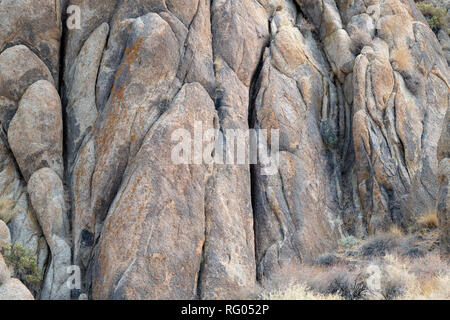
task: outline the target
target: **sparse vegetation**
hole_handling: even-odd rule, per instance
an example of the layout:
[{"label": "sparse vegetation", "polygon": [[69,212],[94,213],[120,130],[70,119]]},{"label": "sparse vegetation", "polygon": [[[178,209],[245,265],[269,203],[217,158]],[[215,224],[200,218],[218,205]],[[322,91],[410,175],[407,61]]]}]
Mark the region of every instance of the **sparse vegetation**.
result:
[{"label": "sparse vegetation", "polygon": [[330,119],[325,119],[327,120],[321,120],[320,123],[320,127],[322,135],[323,141],[326,146],[329,150],[336,150],[338,142],[337,131],[335,127]]},{"label": "sparse vegetation", "polygon": [[43,279],[43,276],[39,269],[36,256],[29,250],[17,243],[13,245],[3,248],[2,254],[7,265],[12,269],[14,277],[20,280],[31,290],[35,288],[40,285]]},{"label": "sparse vegetation", "polygon": [[359,268],[350,268],[346,266],[336,266],[331,268],[326,268],[312,277],[307,283],[310,288],[319,293],[325,295],[338,295],[347,300],[356,300],[364,298],[364,293],[367,289],[363,273]]},{"label": "sparse vegetation", "polygon": [[[347,266],[343,265],[331,267],[306,267],[299,276],[299,282],[291,285],[283,290],[278,288],[261,294],[261,299],[282,300],[286,299],[301,300],[359,300],[364,299],[407,300],[437,299],[450,300],[450,267],[449,262],[443,259],[437,254],[432,253],[424,257],[415,259],[389,254],[382,258],[355,266]],[[370,286],[370,267],[375,265],[375,270],[380,270],[374,275],[379,286]]]},{"label": "sparse vegetation", "polygon": [[342,238],[340,241],[340,245],[343,247],[348,249],[353,247],[357,245],[359,243],[358,239],[353,236],[347,236],[349,237]]},{"label": "sparse vegetation", "polygon": [[[437,234],[434,230],[427,228],[422,230],[420,234],[406,235],[399,229],[393,228],[390,232],[377,235],[365,240],[359,240],[351,236],[342,239],[340,248],[334,253],[324,254],[312,263],[296,269],[292,268],[289,281],[284,283],[280,281],[269,284],[260,296],[263,299],[272,299],[279,300],[288,299],[311,300],[338,299],[355,300],[370,299],[403,300],[440,299],[450,300],[450,261],[440,256],[436,242]],[[426,220],[433,220],[430,215],[426,215]]]},{"label": "sparse vegetation", "polygon": [[448,24],[447,14],[448,8],[448,3],[441,3],[438,1],[432,1],[426,0],[424,1],[416,1],[416,5],[422,13],[426,19],[431,29],[437,34],[441,29],[450,34],[450,27]]},{"label": "sparse vegetation", "polygon": [[325,295],[317,293],[313,291],[309,288],[299,285],[289,287],[285,290],[279,290],[262,294],[261,298],[265,300],[343,300],[341,296],[337,295]]}]

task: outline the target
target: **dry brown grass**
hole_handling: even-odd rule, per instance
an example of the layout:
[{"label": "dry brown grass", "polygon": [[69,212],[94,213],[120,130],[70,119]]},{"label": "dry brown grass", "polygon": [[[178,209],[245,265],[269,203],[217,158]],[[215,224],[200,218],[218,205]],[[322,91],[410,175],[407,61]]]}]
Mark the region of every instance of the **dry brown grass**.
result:
[{"label": "dry brown grass", "polygon": [[438,220],[437,213],[435,212],[430,212],[418,219],[418,224],[423,228],[430,229],[434,229],[438,227]]},{"label": "dry brown grass", "polygon": [[335,294],[329,294],[325,295],[317,293],[306,287],[301,285],[297,285],[286,288],[285,290],[278,290],[262,294],[261,298],[264,300],[344,300],[339,295]]},{"label": "dry brown grass", "polygon": [[386,256],[387,264],[385,268],[386,273],[385,277],[389,283],[395,283],[399,287],[398,294],[394,299],[399,300],[450,300],[450,267],[447,260],[443,260],[438,254],[430,254],[425,257],[413,260],[405,259],[390,255]]},{"label": "dry brown grass", "polygon": [[394,63],[395,61],[395,66],[398,72],[401,72],[405,70],[410,66],[411,62],[411,58],[408,47],[401,47],[399,48],[393,52],[391,59]]},{"label": "dry brown grass", "polygon": [[298,269],[296,274],[289,274],[297,279],[284,286],[271,287],[263,291],[259,298],[274,300],[339,300],[362,299],[372,300],[376,299],[395,300],[450,300],[450,262],[435,253],[429,253],[425,256],[417,258],[401,256],[394,253],[388,253],[383,257],[377,256],[376,258],[370,257],[370,260],[356,262],[352,265],[318,266],[304,266]]},{"label": "dry brown grass", "polygon": [[389,231],[389,233],[395,236],[402,237],[400,236],[404,236],[404,233],[402,229],[401,231],[401,228],[396,225],[392,225]]},{"label": "dry brown grass", "polygon": [[14,212],[13,211],[15,206],[15,202],[11,199],[2,197],[0,200],[0,220],[3,220],[6,224],[10,221],[13,216]]}]

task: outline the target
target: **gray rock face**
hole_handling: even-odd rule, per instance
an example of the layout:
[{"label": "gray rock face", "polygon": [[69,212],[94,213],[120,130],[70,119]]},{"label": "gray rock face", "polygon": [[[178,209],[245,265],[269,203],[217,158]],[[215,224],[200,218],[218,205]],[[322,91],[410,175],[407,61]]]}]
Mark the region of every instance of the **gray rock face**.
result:
[{"label": "gray rock face", "polygon": [[21,281],[17,279],[11,279],[7,280],[7,282],[0,286],[0,301],[5,300],[34,300],[33,296],[31,293]]},{"label": "gray rock face", "polygon": [[[254,290],[256,275],[253,220],[252,211],[250,168],[247,161],[242,164],[233,161],[232,164],[214,164],[213,177],[209,183],[206,201],[206,240],[204,248],[204,263],[200,278],[200,299],[228,299],[244,297]],[[213,1],[211,6],[213,47],[216,79],[216,107],[219,120],[220,137],[223,142],[223,149],[228,150],[236,142],[227,140],[226,134],[229,129],[248,130],[248,116],[251,79],[256,70],[265,45],[268,39],[267,13],[259,4],[249,1],[234,3],[230,1]],[[233,33],[235,37],[228,37]]]},{"label": "gray rock face", "polygon": [[3,257],[1,253],[0,256],[0,287],[7,282],[10,278],[10,272],[8,267],[5,262]]},{"label": "gray rock face", "polygon": [[51,168],[44,168],[35,172],[31,177],[28,183],[28,191],[31,203],[43,232],[51,254],[51,261],[46,274],[41,299],[49,299],[66,300],[70,298],[70,290],[66,283],[68,276],[67,269],[71,264],[71,248],[69,240],[69,222],[66,213],[63,184],[58,175]]},{"label": "gray rock face", "polygon": [[[59,81],[59,63],[60,39],[62,31],[60,2],[55,0],[21,1],[8,1],[0,2],[0,63],[1,67],[0,78],[0,121],[2,125],[0,145],[0,219],[6,222],[10,231],[12,244],[20,244],[36,256],[39,271],[43,273],[47,269],[48,257],[48,246],[38,221],[30,204],[25,181],[29,179],[34,171],[42,167],[51,166],[61,177],[63,173],[62,148],[62,124],[61,105],[56,87]],[[33,299],[32,295],[18,279],[12,279],[1,287],[1,299]],[[33,292],[38,298],[42,292],[39,287]]]},{"label": "gray rock face", "polygon": [[0,250],[10,245],[11,245],[11,237],[9,229],[5,223],[1,219],[0,221]]},{"label": "gray rock face", "polygon": [[[341,237],[351,235],[363,237],[390,230],[393,224],[406,232],[413,230],[416,220],[437,207],[443,254],[449,253],[448,204],[448,111],[449,107],[448,34],[439,34],[439,42],[412,1],[255,0],[129,0],[93,1],[5,0],[0,2],[0,219],[9,229],[12,243],[23,243],[35,253],[46,278],[35,297],[47,299],[69,299],[66,268],[70,263],[81,267],[82,287],[78,291],[96,299],[233,299],[250,297],[259,283],[287,277],[292,270],[335,248]],[[245,149],[245,161],[216,161],[223,150],[239,152],[238,138],[226,135],[231,130],[246,132],[250,129],[266,130],[267,135],[244,135],[242,142],[246,148],[257,142],[257,156],[270,153],[277,161],[268,175],[265,162],[250,163],[253,155]],[[78,6],[81,14],[80,29],[68,29],[61,19],[69,5]],[[180,145],[181,133],[190,136],[188,147],[181,148],[187,160],[181,164],[174,160],[174,152]],[[22,292],[18,283],[12,282],[13,292]],[[212,131],[209,141],[202,133]]]},{"label": "gray rock face", "polygon": [[78,150],[88,130],[92,128],[97,118],[97,111],[95,91],[95,87],[99,66],[109,29],[107,24],[103,22],[90,36],[84,45],[69,73],[67,87],[67,103],[65,111],[67,114],[67,148],[68,166],[71,167],[74,156]]},{"label": "gray rock face", "polygon": [[450,197],[449,189],[450,173],[450,111],[447,111],[441,136],[438,147],[438,155],[439,167],[438,176],[439,190],[437,200],[437,213],[440,232],[440,242],[441,252],[444,256],[448,256],[450,253]]},{"label": "gray rock face", "polygon": [[[276,173],[272,175],[264,174],[262,166],[255,166],[253,172],[255,183],[253,194],[256,238],[256,254],[258,279],[266,280],[278,275],[286,268],[297,266],[335,247],[336,241],[341,235],[341,222],[338,214],[341,194],[335,147],[326,144],[327,140],[323,140],[321,134],[322,125],[333,123],[333,111],[327,112],[327,100],[333,100],[332,94],[337,90],[326,72],[325,58],[311,42],[311,32],[302,33],[294,24],[296,17],[285,8],[274,15],[270,46],[266,51],[263,58],[263,65],[258,79],[252,118],[255,128],[270,130],[278,129],[280,138],[278,155],[279,163]],[[269,138],[266,142],[270,147],[271,142]],[[346,138],[346,132],[341,137]]]},{"label": "gray rock face", "polygon": [[10,124],[8,132],[8,140],[17,162],[25,179],[28,180],[33,172],[44,167],[50,167],[62,177],[63,173],[62,146],[63,135],[62,112],[60,99],[58,93],[53,85],[49,82],[44,80],[40,80],[31,85],[24,94],[19,103],[18,109]]},{"label": "gray rock face", "polygon": [[1,191],[0,196],[0,220],[6,223],[10,231],[11,239],[12,244],[19,244],[31,251],[37,258],[39,271],[45,271],[48,254],[48,248],[44,236],[29,202],[25,183],[21,175],[11,151],[9,150],[6,137],[1,130],[0,135],[0,186]]},{"label": "gray rock face", "polygon": [[[215,113],[213,102],[203,88],[198,84],[187,84],[179,91],[164,116],[157,120],[143,140],[142,146],[134,158],[123,178],[127,182],[118,191],[117,197],[124,201],[113,201],[103,228],[95,258],[99,262],[93,269],[93,298],[132,299],[194,299],[197,294],[197,284],[202,258],[202,249],[205,239],[205,216],[204,207],[206,182],[210,174],[207,165],[187,165],[175,166],[167,165],[171,160],[171,150],[166,147],[170,142],[173,131],[182,127],[189,131],[189,124],[200,120],[205,127],[213,125]],[[154,172],[166,178],[154,181]],[[115,231],[118,225],[124,232],[119,234]]]},{"label": "gray rock face", "polygon": [[[282,276],[291,265],[296,266],[334,248],[339,238],[349,233],[362,236],[389,229],[393,223],[408,230],[419,216],[434,206],[437,194],[437,161],[433,156],[436,151],[439,134],[448,105],[447,66],[436,40],[417,11],[411,11],[408,4],[392,1],[364,6],[358,1],[348,7],[335,2],[249,1],[193,1],[180,10],[175,3],[137,1],[133,7],[124,1],[117,4],[113,14],[98,15],[96,27],[107,20],[111,30],[103,56],[97,80],[97,123],[82,143],[70,179],[74,209],[74,243],[76,261],[80,261],[86,271],[86,291],[93,284],[93,296],[99,298],[233,298],[248,294],[257,279],[263,281]],[[110,260],[121,252],[115,245],[109,229],[119,225],[120,212],[129,212],[123,192],[136,165],[134,157],[142,150],[142,143],[158,123],[164,118],[176,92],[188,82],[198,82],[215,101],[219,141],[227,129],[278,129],[280,134],[279,165],[275,175],[262,175],[260,166],[212,164],[210,177],[206,181],[204,204],[205,220],[194,233],[205,229],[197,282],[189,282],[185,292],[165,290],[157,295],[146,290],[139,282],[155,287],[160,279],[180,281],[169,276],[173,266],[167,261],[167,246],[158,253],[158,270],[170,270],[154,279],[139,268],[139,249],[132,244],[118,267]],[[168,197],[178,203],[186,201],[184,196],[171,193]],[[144,242],[126,234],[127,242]],[[195,264],[188,271],[187,280],[199,265]],[[151,182],[167,179],[154,174]],[[317,45],[317,37],[324,43],[323,49]],[[171,248],[171,236],[164,242]],[[167,227],[155,227],[159,233]],[[175,266],[178,258],[171,257]],[[198,9],[190,12],[191,5]],[[224,147],[231,143],[225,139]]]},{"label": "gray rock face", "polygon": [[49,70],[45,64],[29,49],[21,44],[7,49],[0,54],[0,62],[0,120],[5,131],[8,130],[9,124],[17,110],[19,100],[30,85],[39,80],[45,80],[53,82],[53,79]]}]

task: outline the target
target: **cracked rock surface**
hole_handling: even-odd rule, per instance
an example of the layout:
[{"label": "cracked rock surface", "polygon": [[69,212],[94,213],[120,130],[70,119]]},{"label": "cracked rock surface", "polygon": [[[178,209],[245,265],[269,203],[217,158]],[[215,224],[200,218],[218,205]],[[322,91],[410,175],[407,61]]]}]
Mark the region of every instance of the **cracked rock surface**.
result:
[{"label": "cracked rock surface", "polygon": [[[0,244],[22,244],[35,255],[44,281],[31,293],[11,275],[0,253],[0,299],[69,299],[84,294],[93,299],[239,299],[251,296],[259,284],[286,276],[291,268],[306,263],[336,248],[339,239],[351,235],[362,238],[397,227],[406,233],[413,229],[417,220],[431,211],[438,211],[441,254],[449,255],[449,105],[448,34],[440,34],[438,39],[412,1],[392,0],[106,0],[2,0],[0,6]],[[213,157],[219,152],[205,148],[212,143],[224,150],[235,149],[235,142],[226,135],[229,129],[247,132],[251,129],[267,130],[268,135],[255,137],[259,146],[279,159],[275,170],[268,175],[262,163],[203,161],[209,151]],[[200,137],[200,160],[195,142],[188,148],[193,161],[181,164],[173,162],[174,138],[181,128],[194,136],[198,127],[215,130],[210,142]],[[70,291],[66,285],[70,264],[81,268],[81,289]],[[79,30],[66,26],[67,6],[77,6],[81,14]],[[270,131],[278,129],[279,143],[274,144]],[[253,137],[245,136],[242,141],[249,147]]]}]

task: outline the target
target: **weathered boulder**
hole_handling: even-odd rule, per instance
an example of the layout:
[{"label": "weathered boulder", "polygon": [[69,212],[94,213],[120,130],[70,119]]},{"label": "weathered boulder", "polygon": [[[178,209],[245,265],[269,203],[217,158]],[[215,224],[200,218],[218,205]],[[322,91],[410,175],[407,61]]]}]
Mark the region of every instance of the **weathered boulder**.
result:
[{"label": "weathered boulder", "polygon": [[24,178],[27,181],[34,172],[39,169],[45,167],[51,167],[61,178],[63,174],[63,163],[62,154],[63,130],[61,102],[58,93],[53,85],[44,79],[36,82],[28,88],[19,103],[19,107],[15,115],[10,124],[8,132],[8,141]]},{"label": "weathered boulder", "polygon": [[[92,0],[88,1],[80,0],[66,0],[67,4],[61,6],[66,13],[69,5],[79,9],[79,13],[82,15],[79,21],[80,25],[80,29],[73,28],[67,30],[65,41],[64,70],[65,69],[63,80],[64,80],[64,84],[67,88],[71,85],[67,78],[69,72],[73,67],[75,61],[86,41],[97,28],[104,23],[109,23],[115,11],[118,0],[111,0],[107,1],[101,0]],[[70,13],[72,18],[76,18],[76,12],[71,11]],[[77,22],[72,19],[70,22]]]},{"label": "weathered boulder", "polygon": [[[61,17],[60,0],[5,0],[0,2],[0,52],[12,46],[20,44],[25,44],[35,52],[39,57],[50,69],[56,84],[58,83],[59,71],[59,58],[60,40],[62,31],[61,24]],[[7,67],[15,68],[14,64]],[[21,63],[30,63],[26,60]]]},{"label": "weathered boulder", "polygon": [[53,83],[53,79],[47,66],[27,47],[23,45],[18,45],[7,49],[1,53],[0,58],[0,95],[16,102],[18,102],[30,85],[40,80],[46,80]]},{"label": "weathered boulder", "polygon": [[20,244],[32,252],[37,256],[39,269],[41,271],[45,270],[48,250],[43,234],[29,203],[26,187],[22,177],[11,152],[8,148],[7,140],[3,130],[0,131],[0,219],[8,225],[11,236],[11,243],[16,243]]},{"label": "weathered boulder", "polygon": [[48,68],[29,48],[23,45],[18,45],[7,49],[0,54],[0,121],[4,130],[8,130],[9,124],[17,109],[19,101],[28,87],[38,80],[46,80],[53,83],[53,78]]},{"label": "weathered boulder", "polygon": [[34,300],[34,298],[30,291],[26,287],[20,280],[14,278],[10,278],[7,282],[0,286],[0,301],[5,300]]},{"label": "weathered boulder", "polygon": [[31,177],[28,183],[28,191],[32,205],[44,234],[51,253],[51,261],[46,272],[43,289],[41,295],[41,299],[49,299],[66,300],[70,298],[70,291],[66,283],[68,276],[67,269],[71,264],[71,249],[69,239],[69,222],[66,213],[63,184],[58,175],[52,170],[48,168],[42,168],[34,173]]},{"label": "weathered boulder", "polygon": [[[117,191],[127,164],[138,151],[145,135],[168,105],[168,101],[178,88],[175,77],[179,59],[178,43],[169,25],[158,15],[151,13],[136,20],[134,24],[134,30],[130,36],[121,67],[118,71],[116,83],[111,93],[108,102],[83,146],[81,147],[79,157],[75,164],[73,178],[75,182],[82,183],[89,179],[89,185],[73,185],[74,213],[73,231],[75,243],[75,260],[78,264],[78,248],[81,244],[81,235],[84,234],[84,239],[93,238],[106,217],[107,209],[110,205]],[[90,188],[89,199],[84,198],[77,192],[85,188]],[[93,156],[95,160],[95,167],[85,167],[85,160]],[[82,241],[89,244],[85,249],[87,256],[92,248],[92,241]],[[161,59],[153,59],[156,54]]]},{"label": "weathered boulder", "polygon": [[5,223],[4,221],[0,220],[0,250],[10,245],[11,245],[11,237],[9,229]]},{"label": "weathered boulder", "polygon": [[[248,158],[241,162],[235,157],[234,146],[239,141],[226,138],[228,129],[248,131],[248,118],[250,87],[253,76],[257,69],[264,48],[268,40],[267,14],[263,7],[252,1],[213,1],[211,5],[213,46],[216,82],[216,106],[219,119],[218,125],[220,129],[218,138],[220,142],[216,152],[231,150],[232,161],[225,160],[214,164],[213,177],[209,182],[205,206],[206,218],[206,239],[204,249],[204,261],[200,278],[200,299],[229,299],[246,297],[254,289],[256,280],[254,254],[254,234],[251,195],[251,181]],[[244,141],[247,146],[249,141],[247,136]]]},{"label": "weathered boulder", "polygon": [[[292,22],[280,24],[276,19],[270,47],[265,52],[264,61],[256,86],[253,114],[251,120],[255,128],[267,130],[267,138],[258,141],[267,147],[264,153],[273,152],[278,159],[274,172],[265,172],[267,165],[260,163],[253,168],[253,196],[255,224],[257,275],[259,280],[270,280],[305,262],[311,261],[322,253],[333,249],[341,235],[341,224],[339,214],[339,186],[333,166],[332,158],[334,146],[325,144],[330,137],[322,139],[321,125],[334,119],[328,119],[334,112],[327,113],[322,107],[332,96],[332,82],[323,71],[328,67],[324,62],[324,57],[309,40],[310,32],[301,32]],[[279,139],[278,146],[269,138],[275,134],[274,130],[278,131]],[[328,92],[324,90],[324,86],[330,88]],[[284,14],[282,10],[277,15]]]},{"label": "weathered boulder", "polygon": [[107,23],[102,23],[90,36],[83,46],[73,65],[66,84],[67,88],[66,95],[67,102],[65,110],[67,116],[66,127],[68,165],[70,169],[74,157],[83,140],[90,128],[92,128],[97,118],[97,113],[95,87],[100,62],[108,34],[109,28]]},{"label": "weathered boulder", "polygon": [[7,282],[10,278],[10,272],[8,266],[7,266],[1,253],[0,254],[0,287]]},{"label": "weathered boulder", "polygon": [[210,174],[209,164],[177,164],[173,162],[172,151],[174,146],[173,137],[178,137],[176,130],[183,129],[190,134],[194,134],[194,126],[197,121],[205,128],[214,128],[215,111],[213,103],[206,91],[198,83],[183,86],[163,116],[157,120],[144,138],[141,148],[133,159],[123,178],[126,183],[122,184],[110,208],[100,237],[93,264],[93,298],[101,299],[196,299],[199,274],[203,257],[202,249],[205,241],[205,204],[206,182]]},{"label": "weathered boulder", "polygon": [[438,164],[435,156],[439,134],[435,128],[441,128],[448,105],[448,92],[447,65],[440,48],[431,30],[412,16],[408,10],[409,5],[401,5],[397,0],[391,0],[380,5],[379,10],[380,17],[377,23],[378,35],[370,44],[363,48],[355,63],[353,70],[354,103],[353,132],[358,195],[365,225],[369,233],[388,229],[390,224],[394,223],[406,230],[422,215],[433,210],[437,192],[436,176]]}]

